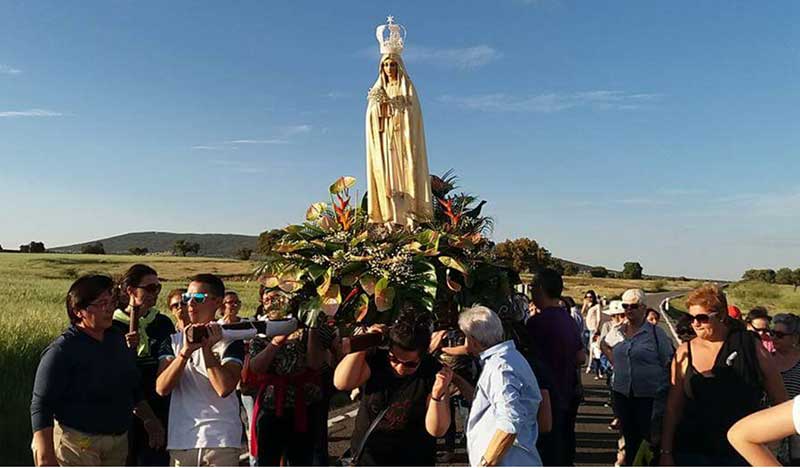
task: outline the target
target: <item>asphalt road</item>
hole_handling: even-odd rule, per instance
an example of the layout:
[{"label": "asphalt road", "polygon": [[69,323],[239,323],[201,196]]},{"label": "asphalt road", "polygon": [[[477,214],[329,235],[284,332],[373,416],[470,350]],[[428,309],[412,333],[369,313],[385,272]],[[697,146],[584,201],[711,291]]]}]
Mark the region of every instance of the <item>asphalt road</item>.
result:
[{"label": "asphalt road", "polygon": [[[576,466],[613,466],[616,457],[618,434],[607,427],[613,417],[612,410],[606,404],[608,400],[608,390],[603,381],[595,381],[592,375],[582,374],[585,391],[585,400],[579,410],[576,427],[577,446]],[[352,404],[331,412],[329,419],[329,452],[332,460],[336,460],[349,446],[357,405]],[[648,306],[660,311],[661,303],[667,298],[672,298],[685,294],[685,290],[672,292],[648,294],[646,300]],[[438,464],[440,466],[463,466],[468,464],[464,443],[462,439],[452,459]],[[662,313],[662,326],[669,335],[673,336],[665,321],[670,319]],[[463,429],[463,421],[457,421],[459,430]]]}]

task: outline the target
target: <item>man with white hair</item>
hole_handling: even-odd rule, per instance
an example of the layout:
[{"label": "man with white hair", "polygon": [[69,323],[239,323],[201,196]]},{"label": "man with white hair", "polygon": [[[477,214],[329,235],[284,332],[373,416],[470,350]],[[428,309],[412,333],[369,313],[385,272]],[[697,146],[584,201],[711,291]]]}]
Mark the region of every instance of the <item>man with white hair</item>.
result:
[{"label": "man with white hair", "polygon": [[471,466],[541,466],[541,460],[536,445],[539,430],[537,420],[538,409],[542,398],[536,378],[527,361],[515,346],[513,340],[504,340],[504,331],[499,317],[487,307],[477,305],[462,312],[459,318],[459,327],[466,337],[466,344],[470,354],[481,357],[483,369],[478,381],[467,426],[467,447]]}]

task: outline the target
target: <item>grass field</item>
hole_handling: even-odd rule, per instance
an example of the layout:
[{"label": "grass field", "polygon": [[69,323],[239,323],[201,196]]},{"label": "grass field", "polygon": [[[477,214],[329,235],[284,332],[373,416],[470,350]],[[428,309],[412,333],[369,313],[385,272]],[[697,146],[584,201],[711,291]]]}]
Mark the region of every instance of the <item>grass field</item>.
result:
[{"label": "grass field", "polygon": [[[165,286],[157,308],[166,312],[166,292],[175,287],[185,287],[189,276],[203,272],[210,272],[222,276],[228,288],[239,292],[243,302],[242,315],[252,315],[257,305],[258,283],[248,280],[255,265],[250,262],[220,259],[146,256],[55,254],[20,254],[0,253],[0,367],[3,371],[4,383],[0,389],[0,438],[7,446],[0,458],[0,465],[30,465],[32,461],[29,447],[31,436],[29,409],[33,381],[41,352],[67,325],[64,298],[69,285],[83,273],[96,272],[120,276],[132,263],[147,263],[158,271]],[[603,279],[578,277],[565,277],[566,292],[579,302],[587,289],[594,289],[598,294],[612,298],[619,297],[625,289],[642,288],[650,292],[693,288],[697,286],[696,282]]]},{"label": "grass field", "polygon": [[800,289],[795,290],[794,286],[770,284],[761,282],[747,281],[749,282],[739,282],[726,289],[729,304],[735,305],[741,309],[745,314],[754,307],[759,306],[763,306],[767,308],[771,315],[785,312],[798,314],[800,311]]},{"label": "grass field", "polygon": [[80,275],[91,271],[119,276],[133,263],[147,263],[158,271],[165,286],[157,308],[166,312],[166,293],[173,288],[186,286],[186,279],[195,273],[208,272],[218,274],[225,280],[227,288],[238,291],[243,302],[242,315],[252,315],[257,305],[258,286],[257,282],[246,282],[255,266],[250,262],[219,259],[141,256],[40,254],[19,254],[1,253],[0,258],[0,367],[3,373],[3,384],[0,390],[0,438],[6,446],[0,457],[0,465],[31,465],[32,460],[29,448],[31,436],[29,408],[33,382],[41,351],[66,328],[68,322],[64,304],[65,296],[70,284]]}]

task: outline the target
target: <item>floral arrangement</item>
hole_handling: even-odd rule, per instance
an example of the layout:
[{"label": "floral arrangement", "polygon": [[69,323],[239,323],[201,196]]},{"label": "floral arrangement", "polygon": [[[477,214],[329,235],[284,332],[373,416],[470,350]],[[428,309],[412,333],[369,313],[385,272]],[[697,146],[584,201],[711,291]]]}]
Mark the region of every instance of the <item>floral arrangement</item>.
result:
[{"label": "floral arrangement", "polygon": [[480,216],[484,202],[464,193],[454,194],[456,178],[449,172],[442,177],[431,176],[431,184],[434,197],[434,218],[418,222],[414,228],[388,227],[368,222],[365,196],[358,207],[353,201],[351,191],[357,180],[352,177],[340,177],[329,188],[330,201],[314,203],[307,209],[305,223],[270,232],[271,248],[257,274],[266,287],[279,289],[295,298],[300,318],[308,322],[317,321],[322,314],[341,324],[390,322],[407,304],[414,305],[413,310],[430,312],[440,321],[452,323],[461,307],[479,302],[491,307],[507,302],[513,283],[519,282],[519,275],[509,267],[499,263],[494,254],[494,245],[486,236],[493,226],[491,218]]}]

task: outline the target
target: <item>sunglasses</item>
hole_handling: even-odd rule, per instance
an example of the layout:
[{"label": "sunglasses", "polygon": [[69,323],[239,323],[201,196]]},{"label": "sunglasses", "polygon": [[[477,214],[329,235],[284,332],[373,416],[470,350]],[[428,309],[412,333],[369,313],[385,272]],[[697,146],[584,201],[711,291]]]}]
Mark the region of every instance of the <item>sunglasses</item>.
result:
[{"label": "sunglasses", "polygon": [[634,310],[640,307],[640,304],[627,304],[623,303],[621,307],[625,310]]},{"label": "sunglasses", "polygon": [[181,296],[182,303],[187,304],[192,300],[199,304],[203,304],[209,296],[207,293],[183,293]]},{"label": "sunglasses", "polygon": [[758,333],[760,335],[765,335],[772,336],[774,332],[771,329],[767,328],[754,328],[754,332]]},{"label": "sunglasses", "polygon": [[182,304],[182,301],[177,301],[179,302],[174,302],[170,304],[169,305],[169,309],[172,310],[176,310],[180,308]]},{"label": "sunglasses", "polygon": [[403,361],[395,357],[393,354],[389,353],[388,358],[390,362],[400,365],[405,368],[414,369],[420,365],[420,361]]},{"label": "sunglasses", "polygon": [[242,302],[238,300],[234,301],[226,301],[225,300],[224,305],[241,306]]},{"label": "sunglasses", "polygon": [[154,283],[146,286],[136,286],[136,289],[142,289],[151,294],[156,294],[160,293],[162,289],[162,285],[158,283]]},{"label": "sunglasses", "polygon": [[691,322],[697,322],[701,324],[704,324],[709,322],[711,318],[717,315],[716,313],[712,313],[710,314],[699,314],[695,315],[687,314],[691,319]]},{"label": "sunglasses", "polygon": [[772,333],[775,337],[776,338],[781,339],[788,336],[792,336],[794,334],[790,333],[787,333],[779,331],[772,331]]}]

